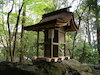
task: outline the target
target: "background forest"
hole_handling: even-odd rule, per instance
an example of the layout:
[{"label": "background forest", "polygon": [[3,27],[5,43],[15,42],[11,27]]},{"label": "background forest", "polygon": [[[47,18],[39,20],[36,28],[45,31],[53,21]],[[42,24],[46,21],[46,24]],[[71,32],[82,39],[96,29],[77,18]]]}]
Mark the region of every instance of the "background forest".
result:
[{"label": "background forest", "polygon": [[[70,56],[70,57],[79,61],[82,63],[96,64],[100,64],[100,11],[100,0],[0,0],[0,61],[4,61],[3,60],[14,62],[15,61],[23,62],[26,59],[31,59],[35,57],[36,55],[36,44],[37,34],[36,32],[28,31],[30,32],[24,31],[23,27],[26,26],[33,25],[39,22],[40,21],[43,14],[51,12],[65,7],[72,6],[70,9],[74,14],[74,16],[76,24],[79,28],[80,29],[76,32],[71,32],[66,33],[66,45],[67,49],[66,51],[66,55]],[[43,56],[43,48],[44,47],[40,46],[39,51],[39,55],[42,56]],[[40,41],[43,42],[44,37],[43,39],[44,34],[42,33],[40,33]],[[62,55],[63,51],[63,46],[61,46],[60,49],[60,55]]]}]

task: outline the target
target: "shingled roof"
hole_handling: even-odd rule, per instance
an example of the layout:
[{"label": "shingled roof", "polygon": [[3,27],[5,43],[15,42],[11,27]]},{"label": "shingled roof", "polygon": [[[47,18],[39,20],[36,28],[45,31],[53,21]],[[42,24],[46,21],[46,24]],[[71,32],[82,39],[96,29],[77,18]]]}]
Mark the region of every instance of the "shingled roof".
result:
[{"label": "shingled roof", "polygon": [[76,31],[78,29],[74,21],[74,18],[73,13],[68,11],[69,7],[65,8],[49,13],[45,14],[42,16],[42,20],[37,24],[29,26],[24,27],[24,30],[31,31],[39,31],[49,29],[55,28],[64,27],[64,28],[66,32],[71,31]]}]

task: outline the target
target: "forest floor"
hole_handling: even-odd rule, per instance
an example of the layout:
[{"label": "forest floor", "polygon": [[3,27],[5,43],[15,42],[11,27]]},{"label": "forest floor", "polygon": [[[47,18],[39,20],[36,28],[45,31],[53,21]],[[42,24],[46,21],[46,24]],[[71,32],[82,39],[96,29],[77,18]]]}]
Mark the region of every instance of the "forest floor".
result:
[{"label": "forest floor", "polygon": [[51,62],[41,61],[33,61],[33,62],[32,64],[28,64],[16,63],[7,62],[3,61],[5,62],[0,62],[0,75],[100,75],[100,73],[95,71],[95,70],[90,68],[90,67],[83,65],[77,61],[73,59],[68,59],[70,60],[65,60],[61,62],[55,62],[57,63],[52,62],[51,64]]}]

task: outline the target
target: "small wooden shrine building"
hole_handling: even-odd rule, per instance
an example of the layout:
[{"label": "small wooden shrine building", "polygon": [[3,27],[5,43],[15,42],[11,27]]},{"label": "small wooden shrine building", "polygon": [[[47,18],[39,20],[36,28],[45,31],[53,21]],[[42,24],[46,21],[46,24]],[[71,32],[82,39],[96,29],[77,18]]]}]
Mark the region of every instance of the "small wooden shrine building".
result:
[{"label": "small wooden shrine building", "polygon": [[[77,31],[78,29],[78,28],[75,23],[74,20],[74,18],[73,13],[68,11],[69,9],[69,7],[66,7],[68,8],[64,8],[50,13],[45,14],[42,16],[42,20],[37,24],[29,26],[24,27],[24,30],[31,31],[36,31],[38,33],[37,36],[37,58],[39,55],[39,45],[42,44],[44,45],[44,57],[48,57],[50,58],[55,57],[59,57],[59,45],[62,44],[64,45],[64,57],[66,54],[66,43],[65,34],[66,32],[70,32]],[[42,31],[44,32],[44,43],[39,43],[39,32]]]}]

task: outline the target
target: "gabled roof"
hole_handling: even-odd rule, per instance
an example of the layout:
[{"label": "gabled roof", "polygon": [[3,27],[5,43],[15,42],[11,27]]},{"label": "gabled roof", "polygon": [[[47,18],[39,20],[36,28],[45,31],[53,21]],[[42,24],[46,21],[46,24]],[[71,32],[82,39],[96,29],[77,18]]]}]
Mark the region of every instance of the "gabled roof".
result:
[{"label": "gabled roof", "polygon": [[[76,31],[78,29],[74,21],[74,18],[73,13],[68,11],[68,8],[63,8],[65,9],[61,9],[47,14],[44,14],[41,21],[37,24],[25,27],[24,26],[24,30],[33,31],[39,31],[48,29],[55,28],[65,27],[65,30],[66,32],[71,31]],[[67,25],[70,24],[70,27]],[[68,27],[70,28],[67,28]]]},{"label": "gabled roof", "polygon": [[72,7],[70,6],[59,10],[58,10],[48,13],[45,14],[41,17],[43,18],[55,15],[61,13],[65,11],[65,12],[70,10],[68,9]]}]

